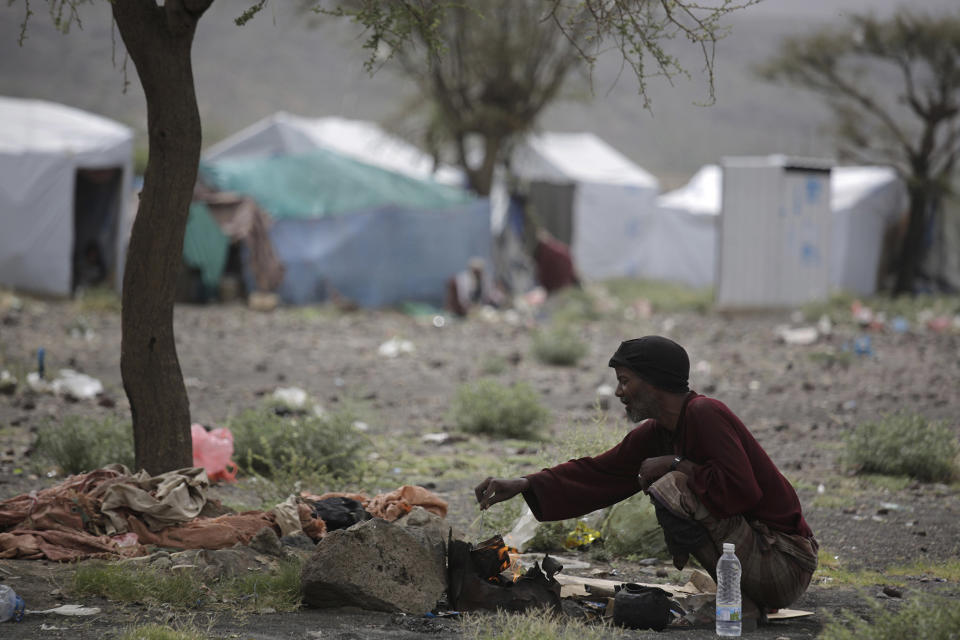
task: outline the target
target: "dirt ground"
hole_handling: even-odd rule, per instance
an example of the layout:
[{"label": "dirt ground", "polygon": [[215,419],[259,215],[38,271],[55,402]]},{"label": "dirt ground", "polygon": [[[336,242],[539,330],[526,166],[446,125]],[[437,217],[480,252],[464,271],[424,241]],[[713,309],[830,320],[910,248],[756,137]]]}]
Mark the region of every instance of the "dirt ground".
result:
[{"label": "dirt ground", "polygon": [[[688,312],[637,317],[618,313],[579,325],[590,352],[575,368],[546,366],[531,356],[532,328],[480,316],[435,325],[431,316],[413,317],[389,311],[341,313],[326,308],[284,309],[264,314],[236,305],[177,307],[175,320],[179,354],[195,421],[217,426],[279,387],[300,387],[328,409],[348,399],[366,406],[370,436],[388,450],[392,442],[410,455],[455,457],[464,450],[506,459],[518,452],[503,442],[475,438],[439,445],[422,441],[422,434],[451,430],[448,408],[458,385],[479,378],[491,356],[509,363],[496,377],[504,382],[529,381],[552,412],[549,442],[560,440],[573,429],[590,429],[598,386],[615,382],[606,362],[621,340],[650,333],[669,334],[687,347],[692,362],[691,387],[721,400],[738,413],[798,491],[808,520],[822,546],[844,569],[884,572],[888,567],[960,560],[960,485],[873,481],[851,476],[841,467],[842,437],[857,424],[899,409],[945,421],[960,435],[960,330],[873,331],[869,353],[857,354],[848,349],[864,331],[846,317],[836,317],[832,333],[811,346],[789,345],[777,337],[777,326],[804,323],[787,313],[726,316]],[[39,473],[29,458],[34,430],[46,420],[74,413],[128,417],[119,371],[119,314],[86,310],[76,303],[6,297],[0,303],[0,367],[23,379],[35,366],[37,348],[45,348],[47,372],[69,367],[100,379],[108,401],[74,400],[22,392],[0,396],[0,500],[57,482]],[[305,609],[296,613],[242,616],[200,611],[190,614],[192,623],[218,638],[460,638],[457,619],[430,619],[350,610],[322,611]],[[812,617],[770,624],[749,635],[758,638],[813,638],[830,615],[844,609],[867,613],[870,601],[894,608],[903,600],[882,594],[883,587],[900,581],[903,594],[934,593],[960,598],[960,583],[933,579],[918,570],[915,576],[886,576],[862,589],[831,584],[828,576],[819,578],[793,607],[816,612]],[[93,599],[80,603],[103,609],[90,619],[31,613],[20,625],[3,624],[3,638],[109,638],[130,625],[148,620],[169,621],[169,612]],[[45,561],[0,561],[0,580],[14,587],[34,611],[78,601],[62,594],[72,568]],[[450,502],[450,523],[468,531],[478,520],[471,489],[485,473],[442,474],[433,480],[397,468],[397,484],[424,483]],[[592,565],[594,574],[605,570],[625,581],[648,579],[652,568],[619,560]],[[378,347],[393,336],[410,341],[415,349],[391,359],[378,353]],[[712,631],[672,630],[665,633],[684,638],[713,638]],[[611,408],[606,420],[630,429],[618,406]]]}]

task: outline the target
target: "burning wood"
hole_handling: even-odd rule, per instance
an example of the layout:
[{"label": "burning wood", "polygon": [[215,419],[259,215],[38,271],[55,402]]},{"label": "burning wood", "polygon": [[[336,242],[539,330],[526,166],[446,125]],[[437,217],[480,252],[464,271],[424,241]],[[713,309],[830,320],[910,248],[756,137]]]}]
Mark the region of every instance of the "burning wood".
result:
[{"label": "burning wood", "polygon": [[494,610],[523,611],[532,607],[560,607],[560,585],[552,576],[563,567],[549,556],[544,557],[543,568],[537,563],[523,574],[518,561],[511,560],[510,549],[503,541],[501,536],[497,535],[474,546],[466,542],[450,539],[448,547],[448,598],[450,607],[464,611],[477,610]]}]

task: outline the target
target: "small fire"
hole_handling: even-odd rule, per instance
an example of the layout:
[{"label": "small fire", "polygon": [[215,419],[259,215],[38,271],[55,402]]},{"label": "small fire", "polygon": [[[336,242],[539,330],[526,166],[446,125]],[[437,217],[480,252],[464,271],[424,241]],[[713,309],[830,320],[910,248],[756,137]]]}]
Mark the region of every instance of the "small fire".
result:
[{"label": "small fire", "polygon": [[473,553],[479,553],[490,559],[485,572],[489,571],[486,578],[490,582],[497,584],[508,582],[515,582],[523,575],[524,570],[519,560],[519,551],[505,544],[501,536],[497,535],[477,545]]},{"label": "small fire", "polygon": [[502,579],[501,574],[508,573],[511,582],[516,582],[523,574],[524,570],[518,556],[519,552],[517,549],[504,545],[497,549],[497,556],[500,561],[499,572],[500,575],[492,577],[489,580],[493,582],[498,582]]}]

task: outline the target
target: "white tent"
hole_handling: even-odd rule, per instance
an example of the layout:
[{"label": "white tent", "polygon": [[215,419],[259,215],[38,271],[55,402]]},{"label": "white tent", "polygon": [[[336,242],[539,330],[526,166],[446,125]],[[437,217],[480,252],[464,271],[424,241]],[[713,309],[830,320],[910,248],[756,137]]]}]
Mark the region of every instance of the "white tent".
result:
[{"label": "white tent", "polygon": [[833,287],[859,295],[871,295],[877,291],[878,275],[885,232],[906,214],[907,196],[905,186],[891,167],[834,167],[832,174],[833,248],[831,268]]},{"label": "white tent", "polygon": [[659,185],[657,179],[592,133],[544,133],[529,138],[514,151],[511,160],[511,170],[515,176],[530,185],[530,194],[535,213],[551,232],[570,245],[576,267],[581,276],[592,279],[639,275],[642,257],[638,244],[644,232],[645,220],[654,210]]},{"label": "white tent", "polygon": [[305,153],[320,148],[327,149],[371,165],[420,179],[432,179],[445,184],[463,185],[463,175],[458,169],[445,165],[435,166],[433,159],[415,146],[388,134],[374,123],[336,117],[306,118],[280,111],[257,122],[210,147],[203,154],[204,160],[213,161],[231,157]]},{"label": "white tent", "polygon": [[644,260],[641,272],[644,277],[682,283],[698,288],[714,286],[717,262],[717,227],[721,204],[722,177],[719,165],[705,165],[682,187],[662,195],[657,200],[657,213],[651,217],[648,234],[643,237]]},{"label": "white tent", "polygon": [[131,192],[133,145],[133,133],[126,127],[102,117],[50,102],[0,97],[0,283],[33,292],[57,295],[71,295],[81,271],[90,266],[83,260],[96,261],[101,277],[115,272],[119,283],[122,266],[122,218]]},{"label": "white tent", "polygon": [[[867,166],[842,166],[832,168],[830,185],[833,228],[831,243],[831,287],[861,295],[871,295],[877,289],[877,273],[885,230],[903,214],[905,205],[905,191],[902,183],[891,168]],[[710,286],[715,284],[716,262],[716,231],[722,203],[722,172],[718,165],[705,165],[684,186],[660,196],[657,200],[658,212],[650,236],[646,240],[647,254],[657,258],[653,263],[645,263],[642,275],[685,283],[695,286]]]}]

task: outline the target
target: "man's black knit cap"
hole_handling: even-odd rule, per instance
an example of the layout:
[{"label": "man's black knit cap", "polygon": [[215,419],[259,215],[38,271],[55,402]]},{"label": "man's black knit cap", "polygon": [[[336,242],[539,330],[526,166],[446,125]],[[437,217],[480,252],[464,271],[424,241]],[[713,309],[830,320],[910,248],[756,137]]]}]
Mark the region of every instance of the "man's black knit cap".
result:
[{"label": "man's black knit cap", "polygon": [[689,356],[682,346],[665,337],[651,335],[622,342],[609,362],[610,367],[622,366],[632,370],[643,380],[656,387],[667,391],[680,393],[688,391],[689,365]]}]

